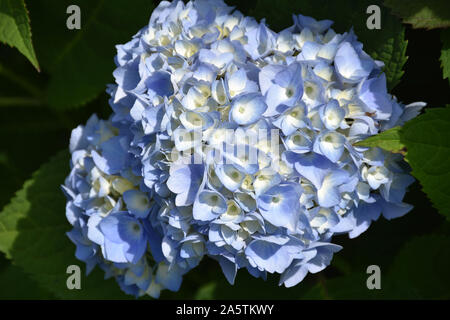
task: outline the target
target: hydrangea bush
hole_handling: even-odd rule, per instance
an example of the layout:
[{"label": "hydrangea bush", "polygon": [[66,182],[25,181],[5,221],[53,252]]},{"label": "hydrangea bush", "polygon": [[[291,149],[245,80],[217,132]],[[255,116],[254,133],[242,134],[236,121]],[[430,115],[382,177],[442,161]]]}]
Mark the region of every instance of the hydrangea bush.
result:
[{"label": "hydrangea bush", "polygon": [[347,233],[350,238],[357,237],[382,215],[387,219],[403,216],[413,208],[402,201],[408,186],[413,182],[401,155],[386,152],[381,149],[354,146],[359,141],[403,123],[417,115],[425,103],[401,104],[387,92],[383,64],[367,55],[353,31],[338,35],[331,27],[333,22],[294,14],[292,26],[278,33],[271,30],[265,23],[246,16],[221,1],[194,0],[185,4],[181,1],[161,2],[151,15],[149,25],[141,29],[128,43],[117,46],[115,83],[107,88],[113,113],[109,120],[99,120],[94,114],[86,124],[73,130],[70,143],[72,169],[63,186],[67,199],[66,215],[73,228],[67,235],[77,245],[76,257],[86,262],[88,272],[98,265],[108,277],[114,277],[125,292],[138,296],[146,294],[157,298],[162,289],[179,290],[184,274],[196,267],[205,256],[217,260],[227,280],[233,285],[237,270],[244,268],[253,276],[265,279],[268,273],[280,273],[280,285],[295,286],[310,272],[315,273],[325,269],[340,246],[332,242],[334,235]]}]

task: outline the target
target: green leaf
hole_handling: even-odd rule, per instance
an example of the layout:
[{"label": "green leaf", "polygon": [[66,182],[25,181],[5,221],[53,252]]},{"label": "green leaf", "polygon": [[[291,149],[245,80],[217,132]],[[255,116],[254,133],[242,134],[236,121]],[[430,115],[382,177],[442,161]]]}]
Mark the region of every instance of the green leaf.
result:
[{"label": "green leaf", "polygon": [[412,169],[412,175],[416,177],[423,187],[423,191],[425,192],[439,212],[450,219],[450,195],[448,191],[450,187],[450,106],[444,108],[435,108],[427,109],[426,113],[406,123],[403,128],[396,127],[359,142],[355,145],[371,147],[379,147],[388,151],[404,153],[406,147],[405,160],[409,163]]},{"label": "green leaf", "polygon": [[215,291],[217,286],[217,283],[214,281],[212,281],[200,287],[195,295],[195,300],[213,300],[214,298]]},{"label": "green leaf", "polygon": [[4,299],[8,300],[13,299],[51,299],[55,297],[48,292],[40,288],[36,281],[30,279],[20,268],[13,265],[7,265],[4,269],[0,270],[0,286],[3,288],[9,288],[6,290],[0,290],[0,299]]},{"label": "green leaf", "polygon": [[388,130],[376,135],[370,137],[362,141],[356,143],[355,146],[375,147],[379,147],[387,151],[398,153],[401,153],[405,147],[400,140],[400,133],[401,127],[398,126]]},{"label": "green leaf", "polygon": [[0,41],[17,48],[32,64],[39,72],[39,66],[33,46],[31,36],[31,31],[27,11],[23,0],[0,0]]},{"label": "green leaf", "polygon": [[[30,4],[30,12],[32,20],[37,22],[33,25],[36,42],[36,50],[44,69],[49,72],[51,76],[48,88],[48,103],[55,108],[66,108],[80,106],[92,100],[105,90],[107,84],[113,82],[114,58],[116,51],[115,45],[124,43],[131,40],[132,36],[147,24],[154,7],[152,1],[144,0],[135,0],[131,6],[127,1],[115,0],[106,1],[102,0],[96,1],[80,0],[76,1],[68,0],[57,1],[51,0],[33,0]],[[68,6],[73,4],[79,5],[81,12],[81,30],[69,30],[66,26],[66,20],[70,15],[65,13]]]},{"label": "green leaf", "polygon": [[450,105],[445,108],[431,108],[426,110],[426,113],[406,123],[404,127],[401,131],[401,142],[406,145],[407,151],[406,158],[412,169],[412,173],[419,181],[423,187],[424,191],[441,214],[445,216],[450,220],[450,146]]},{"label": "green leaf", "polygon": [[66,270],[69,265],[78,265],[83,268],[85,264],[77,260],[74,255],[75,247],[65,234],[70,228],[65,216],[65,199],[59,187],[69,170],[69,157],[68,152],[61,152],[33,174],[33,178],[27,181],[22,188],[0,214],[0,251],[4,252],[7,258],[12,259],[13,264],[20,268],[43,288],[59,298],[68,299],[121,299],[129,297],[122,293],[113,279],[103,280],[104,272],[97,268],[88,276],[82,275],[81,284],[81,290],[69,290],[66,285],[67,277]]},{"label": "green leaf", "polygon": [[[366,21],[369,16],[365,13],[368,6],[374,4],[382,5],[381,1],[361,0],[349,0],[337,1],[317,0],[313,1],[301,0],[297,1],[287,0],[281,0],[277,1],[277,10],[273,10],[273,0],[259,0],[249,8],[249,13],[258,19],[267,18],[267,22],[271,28],[279,31],[292,25],[292,14],[301,14],[309,16],[319,20],[328,19],[335,21],[332,27],[337,33],[345,33],[353,27],[358,39],[363,43],[365,51],[375,59],[382,60],[385,64],[384,72],[385,72],[389,89],[394,88],[400,80],[403,74],[403,67],[407,60],[406,52],[407,44],[404,35],[404,28],[398,18],[389,14],[389,10],[382,8],[381,13],[381,30],[370,30],[367,28]],[[242,2],[237,2],[239,10]]]},{"label": "green leaf", "polygon": [[450,299],[450,294],[448,289],[450,282],[450,252],[448,249],[450,246],[450,237],[447,235],[425,235],[427,236],[416,237],[406,244],[397,255],[392,266],[389,271],[388,278],[391,293],[395,293],[394,298],[407,299]]},{"label": "green leaf", "polygon": [[445,28],[450,26],[450,2],[446,0],[411,0],[407,1],[403,0],[385,0],[384,2],[386,6],[392,9],[392,12],[402,18],[404,23],[412,24],[413,28],[424,28],[428,29],[439,28]]},{"label": "green leaf", "polygon": [[[387,16],[384,20],[385,26],[382,26],[382,30],[388,32],[379,35],[378,45],[369,49],[368,52],[372,58],[383,61],[385,65],[383,71],[385,71],[388,88],[390,91],[399,83],[404,73],[403,68],[408,58],[406,55],[406,51],[408,42],[405,38],[405,28],[396,20],[391,15],[389,19]],[[370,35],[366,36],[370,38]],[[370,44],[370,40],[367,40]]]},{"label": "green leaf", "polygon": [[444,79],[448,79],[450,84],[450,29],[446,29],[441,31],[441,41],[443,46],[442,49],[440,58],[441,64],[441,66],[443,70],[443,77]]}]

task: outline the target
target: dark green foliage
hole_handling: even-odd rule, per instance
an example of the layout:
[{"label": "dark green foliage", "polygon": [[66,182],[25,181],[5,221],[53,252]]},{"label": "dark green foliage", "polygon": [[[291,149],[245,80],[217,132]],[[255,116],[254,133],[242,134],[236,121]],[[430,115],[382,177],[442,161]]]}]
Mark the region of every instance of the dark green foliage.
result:
[{"label": "dark green foliage", "polygon": [[115,45],[129,41],[134,34],[147,23],[153,7],[151,1],[141,0],[135,0],[131,6],[127,1],[113,0],[107,1],[103,0],[95,1],[82,0],[75,3],[81,8],[81,30],[69,30],[66,26],[66,8],[75,2],[71,1],[34,0],[30,2],[31,20],[41,22],[33,26],[37,55],[43,67],[51,76],[47,90],[48,102],[52,107],[61,108],[80,106],[92,100],[106,89],[106,84],[113,81],[112,72],[114,65]]},{"label": "dark green foliage", "polygon": [[33,47],[31,36],[31,32],[26,8],[23,0],[0,0],[0,41],[17,48],[23,55],[27,57],[34,67],[39,71],[39,66]]},{"label": "dark green foliage", "polygon": [[446,29],[441,31],[441,36],[442,46],[441,57],[440,55],[441,66],[443,70],[443,79],[447,78],[450,82],[450,29]]},{"label": "dark green foliage", "polygon": [[450,2],[443,0],[411,0],[407,1],[401,0],[384,0],[385,5],[392,9],[392,12],[402,18],[403,22],[411,25],[415,28],[424,28],[428,29],[439,28],[445,28],[450,26]]},{"label": "dark green foliage", "polygon": [[412,169],[412,173],[421,183],[425,192],[430,198],[436,208],[450,220],[450,195],[448,191],[450,187],[450,105],[444,108],[429,109],[425,114],[418,118],[414,119],[407,123],[401,131],[401,142],[407,147],[407,154],[406,158]]}]

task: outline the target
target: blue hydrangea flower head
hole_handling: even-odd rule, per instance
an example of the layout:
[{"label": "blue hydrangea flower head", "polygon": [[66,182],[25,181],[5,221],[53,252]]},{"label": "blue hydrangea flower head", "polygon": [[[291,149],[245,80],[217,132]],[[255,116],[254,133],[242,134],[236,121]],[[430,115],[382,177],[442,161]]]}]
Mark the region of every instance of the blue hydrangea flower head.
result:
[{"label": "blue hydrangea flower head", "polygon": [[364,50],[353,31],[338,35],[331,27],[333,22],[294,14],[294,25],[278,33],[265,24],[243,14],[219,0],[194,0],[186,3],[162,1],[153,12],[148,25],[144,27],[128,42],[117,47],[115,83],[108,87],[113,115],[105,121],[92,116],[85,125],[73,130],[70,142],[71,172],[62,187],[67,197],[66,215],[73,228],[67,235],[77,245],[76,256],[87,263],[88,271],[97,266],[115,278],[125,292],[139,296],[147,294],[157,298],[162,289],[177,291],[182,284],[183,275],[196,268],[203,259],[216,259],[229,283],[234,283],[237,271],[244,268],[253,276],[265,279],[268,273],[280,274],[280,285],[295,286],[309,273],[317,273],[328,266],[333,256],[342,247],[333,243],[335,234],[348,234],[352,239],[367,230],[372,222],[383,216],[387,219],[401,217],[413,208],[403,202],[405,192],[414,179],[405,171],[401,156],[390,154],[380,149],[354,146],[356,142],[405,122],[418,114],[425,103],[402,104],[387,92],[382,62],[373,60]]}]

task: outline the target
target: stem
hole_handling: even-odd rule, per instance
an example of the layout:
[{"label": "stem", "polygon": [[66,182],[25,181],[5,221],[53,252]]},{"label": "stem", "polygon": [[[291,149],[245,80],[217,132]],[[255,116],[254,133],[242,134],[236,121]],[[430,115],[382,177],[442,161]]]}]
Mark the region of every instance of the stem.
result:
[{"label": "stem", "polygon": [[25,78],[21,77],[23,76],[18,75],[1,64],[0,65],[0,75],[2,75],[10,80],[20,86],[32,95],[36,97],[41,97],[41,90]]},{"label": "stem", "polygon": [[331,300],[331,298],[328,293],[328,290],[326,286],[326,281],[325,277],[321,274],[317,277],[319,278],[319,283],[322,289],[322,293],[325,299],[327,300]]},{"label": "stem", "polygon": [[334,267],[340,272],[344,275],[350,275],[352,271],[351,268],[350,264],[344,259],[339,256],[336,256],[333,260],[332,266]]},{"label": "stem", "polygon": [[19,97],[0,97],[0,107],[24,106],[42,106],[43,104],[41,100],[35,98]]}]

